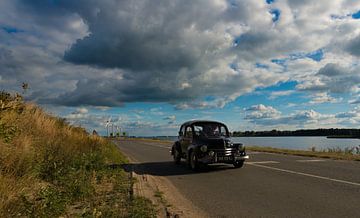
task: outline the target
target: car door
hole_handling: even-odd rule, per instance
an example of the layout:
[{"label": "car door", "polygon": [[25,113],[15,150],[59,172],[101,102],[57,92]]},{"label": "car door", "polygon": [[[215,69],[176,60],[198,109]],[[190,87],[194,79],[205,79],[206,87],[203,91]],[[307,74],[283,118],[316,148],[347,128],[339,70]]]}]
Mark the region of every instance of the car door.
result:
[{"label": "car door", "polygon": [[192,142],[193,136],[193,131],[191,126],[186,126],[185,129],[185,133],[182,141],[181,142],[181,146],[182,152],[186,155],[187,150],[188,146],[190,146]]}]

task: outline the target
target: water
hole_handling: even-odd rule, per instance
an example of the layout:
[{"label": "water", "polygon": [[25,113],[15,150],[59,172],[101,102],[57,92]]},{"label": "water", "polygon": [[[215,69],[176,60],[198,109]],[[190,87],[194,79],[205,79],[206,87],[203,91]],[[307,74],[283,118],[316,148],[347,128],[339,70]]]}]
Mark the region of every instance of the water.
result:
[{"label": "water", "polygon": [[[321,137],[307,137],[303,136],[295,137],[288,136],[290,137],[232,137],[233,141],[242,143],[246,146],[252,146],[269,147],[289,149],[300,150],[309,150],[314,147],[319,150],[330,148],[340,148],[342,149],[355,147],[360,146],[360,139],[350,139],[344,138],[340,139],[332,138],[328,138],[320,136]],[[168,136],[166,137],[153,137],[161,140],[165,140],[176,141],[178,137],[174,136]]]},{"label": "water", "polygon": [[254,145],[264,147],[269,147],[289,149],[302,150],[309,150],[314,147],[319,150],[330,148],[340,148],[342,149],[356,147],[360,145],[360,139],[341,139],[321,137],[233,137],[233,142],[240,142],[244,144],[249,146]]}]

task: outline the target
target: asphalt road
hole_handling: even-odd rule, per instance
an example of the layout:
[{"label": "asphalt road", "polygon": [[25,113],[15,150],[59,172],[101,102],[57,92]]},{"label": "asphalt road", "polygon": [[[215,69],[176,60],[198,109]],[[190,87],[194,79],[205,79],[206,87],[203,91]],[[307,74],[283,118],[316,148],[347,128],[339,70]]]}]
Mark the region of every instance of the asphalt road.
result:
[{"label": "asphalt road", "polygon": [[139,141],[122,141],[117,143],[119,149],[137,161],[132,167],[139,174],[147,174],[165,177],[177,187],[180,192],[195,205],[208,213],[210,217],[360,217],[360,162],[340,161],[325,159],[273,154],[256,152],[250,154],[250,159],[243,168],[235,169],[230,165],[212,165],[196,173],[186,168],[185,163],[178,165],[173,164],[169,151],[170,145]]}]

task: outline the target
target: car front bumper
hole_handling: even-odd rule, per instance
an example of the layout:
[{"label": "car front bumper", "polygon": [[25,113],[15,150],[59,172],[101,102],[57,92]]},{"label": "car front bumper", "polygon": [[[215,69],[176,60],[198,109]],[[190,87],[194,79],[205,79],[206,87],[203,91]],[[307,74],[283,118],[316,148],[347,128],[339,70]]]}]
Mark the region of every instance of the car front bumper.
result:
[{"label": "car front bumper", "polygon": [[208,153],[201,157],[198,157],[198,161],[205,164],[218,163],[233,163],[239,161],[244,161],[250,158],[249,157],[249,156],[244,153],[230,153],[218,152],[214,152],[214,155],[209,155],[209,153]]}]

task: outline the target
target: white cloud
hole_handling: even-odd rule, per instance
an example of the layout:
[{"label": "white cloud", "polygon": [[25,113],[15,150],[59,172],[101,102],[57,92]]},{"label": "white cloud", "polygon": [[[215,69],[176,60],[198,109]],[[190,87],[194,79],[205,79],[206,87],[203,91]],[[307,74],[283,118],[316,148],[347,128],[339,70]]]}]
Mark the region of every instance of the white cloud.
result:
[{"label": "white cloud", "polygon": [[338,121],[347,124],[355,124],[357,128],[360,123],[360,108],[357,107],[347,112],[337,113],[336,116],[340,121]]},{"label": "white cloud", "polygon": [[245,115],[245,119],[252,123],[264,126],[265,127],[280,128],[284,127],[290,129],[296,128],[300,128],[305,125],[309,128],[309,127],[314,126],[320,126],[333,125],[337,123],[337,120],[335,119],[335,115],[328,115],[322,114],[311,109],[309,110],[303,110],[294,112],[287,115],[282,114],[281,112],[270,106],[266,106],[261,104],[259,105],[255,105],[248,108],[244,110],[251,113]]},{"label": "white cloud", "polygon": [[337,99],[333,97],[332,97],[327,93],[323,93],[319,92],[321,93],[316,93],[310,97],[312,97],[312,98],[309,102],[309,104],[314,104],[331,103],[337,103],[341,101],[343,99],[339,98],[341,99]]},{"label": "white cloud", "polygon": [[250,112],[246,114],[245,119],[251,120],[258,119],[276,118],[277,116],[278,118],[281,113],[281,112],[270,106],[266,106],[262,104],[258,104],[260,105],[254,105],[250,107],[245,109],[245,112]]},{"label": "white cloud", "polygon": [[349,101],[350,104],[360,104],[360,98],[356,99],[354,99]]},{"label": "white cloud", "polygon": [[287,96],[292,94],[296,91],[292,90],[288,90],[284,91],[275,91],[270,93],[269,99],[275,99],[283,96]]},{"label": "white cloud", "polygon": [[175,121],[176,120],[176,116],[175,115],[171,115],[164,118],[166,120]]},{"label": "white cloud", "polygon": [[76,111],[77,112],[81,114],[87,114],[89,112],[87,108],[81,107],[79,108],[77,108]]}]

